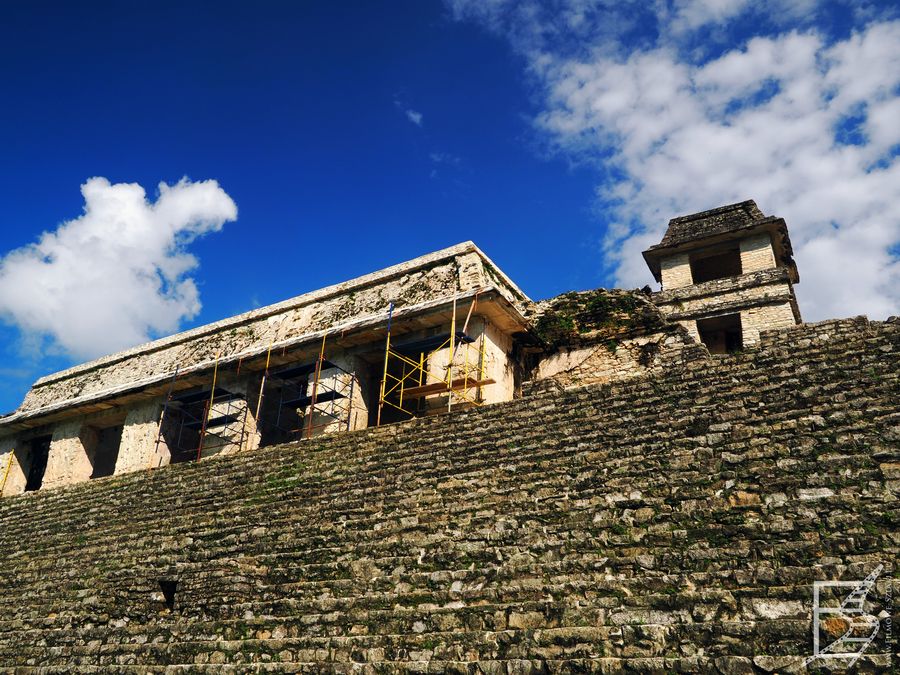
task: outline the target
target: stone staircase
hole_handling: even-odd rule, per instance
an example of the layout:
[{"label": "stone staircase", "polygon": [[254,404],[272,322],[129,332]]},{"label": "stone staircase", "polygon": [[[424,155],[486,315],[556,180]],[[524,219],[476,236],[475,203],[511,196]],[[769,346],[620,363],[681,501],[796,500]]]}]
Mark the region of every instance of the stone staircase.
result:
[{"label": "stone staircase", "polygon": [[[883,599],[900,549],[897,496],[900,485],[900,383],[897,362],[900,323],[858,319],[807,325],[766,335],[760,348],[740,354],[688,362],[652,378],[533,395],[505,404],[28,494],[0,501],[0,672],[457,672],[461,673],[628,672],[762,673],[795,671],[810,652],[811,585],[816,579],[860,579],[881,562],[887,569],[877,589]],[[891,648],[882,641],[858,663],[859,672],[888,672]],[[160,580],[177,584],[170,600],[162,592]]]}]

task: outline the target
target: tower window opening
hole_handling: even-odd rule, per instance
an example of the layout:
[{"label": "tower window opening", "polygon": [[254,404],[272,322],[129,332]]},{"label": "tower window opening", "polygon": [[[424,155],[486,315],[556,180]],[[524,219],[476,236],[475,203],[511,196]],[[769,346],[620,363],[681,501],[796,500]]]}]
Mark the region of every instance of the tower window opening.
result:
[{"label": "tower window opening", "polygon": [[741,275],[742,271],[739,247],[735,246],[724,250],[720,249],[710,253],[695,254],[690,257],[690,266],[693,283],[701,283],[707,281]]},{"label": "tower window opening", "polygon": [[739,313],[696,321],[701,341],[706,345],[711,354],[719,354],[732,353],[738,351],[743,347],[741,318]]}]

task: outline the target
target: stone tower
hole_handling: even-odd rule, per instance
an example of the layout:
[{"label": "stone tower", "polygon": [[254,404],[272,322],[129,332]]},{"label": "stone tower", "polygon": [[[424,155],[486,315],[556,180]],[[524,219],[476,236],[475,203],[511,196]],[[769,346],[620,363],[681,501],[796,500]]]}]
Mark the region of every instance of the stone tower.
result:
[{"label": "stone tower", "polygon": [[793,288],[799,279],[785,222],[782,218],[764,215],[752,200],[672,219],[661,242],[642,253],[662,290],[654,295],[654,301],[668,318],[681,324],[714,353],[731,352],[759,342],[759,331],[798,324],[801,319]]}]

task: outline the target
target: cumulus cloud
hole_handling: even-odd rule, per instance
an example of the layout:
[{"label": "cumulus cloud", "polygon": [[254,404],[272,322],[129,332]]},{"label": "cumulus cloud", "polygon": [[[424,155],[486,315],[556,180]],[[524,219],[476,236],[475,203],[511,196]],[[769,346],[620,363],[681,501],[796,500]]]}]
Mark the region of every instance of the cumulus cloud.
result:
[{"label": "cumulus cloud", "polygon": [[[783,15],[769,23],[769,34],[757,34],[709,58],[686,46],[696,44],[696,36],[679,38],[703,26],[726,23],[743,14],[760,11],[760,4],[720,0],[693,0],[657,5],[657,38],[630,43],[619,29],[612,38],[603,27],[595,34],[603,36],[573,48],[555,18],[548,26],[537,9],[525,19],[512,17],[502,0],[473,9],[462,0],[452,3],[457,16],[473,18],[506,35],[528,60],[529,71],[539,87],[541,107],[534,124],[555,150],[598,167],[598,207],[609,224],[604,241],[604,256],[620,285],[639,286],[650,280],[639,251],[659,241],[669,217],[753,197],[765,212],[782,216],[788,221],[802,280],[797,289],[805,319],[811,320],[862,313],[879,318],[900,312],[900,210],[900,45],[900,22],[871,16],[847,37],[835,38],[815,27],[814,14],[807,16],[802,30],[781,29]],[[594,17],[603,3],[562,0],[574,13]],[[618,25],[615,10],[609,9],[611,24]],[[761,5],[770,9],[782,4],[773,1]],[[584,37],[586,29],[578,23],[577,34]]]},{"label": "cumulus cloud", "polygon": [[46,343],[76,358],[91,358],[146,341],[154,337],[177,330],[183,320],[196,316],[201,307],[197,286],[190,274],[199,263],[186,249],[196,237],[220,230],[225,222],[237,219],[237,206],[215,180],[194,182],[184,179],[172,186],[161,183],[157,200],[151,203],[139,184],[113,184],[98,176],[80,186],[85,202],[83,214],[41,235],[36,243],[7,253],[0,261],[0,318],[20,329],[24,341]]}]

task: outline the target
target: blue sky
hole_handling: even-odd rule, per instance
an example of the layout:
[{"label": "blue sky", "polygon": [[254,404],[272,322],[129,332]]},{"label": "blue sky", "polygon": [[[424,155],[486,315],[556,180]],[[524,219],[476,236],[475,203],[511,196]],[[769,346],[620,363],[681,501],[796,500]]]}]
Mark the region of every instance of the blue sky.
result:
[{"label": "blue sky", "polygon": [[[638,251],[657,240],[668,217],[750,197],[789,222],[801,271],[800,304],[808,320],[864,313],[879,319],[897,309],[898,185],[900,33],[892,4],[688,0],[656,3],[421,0],[406,2],[5,3],[0,29],[0,411],[15,409],[34,378],[107,351],[251,309],[472,238],[535,299],[594,286],[640,286],[649,281]],[[158,183],[172,185],[163,209]],[[142,185],[145,198],[122,184]]]}]

